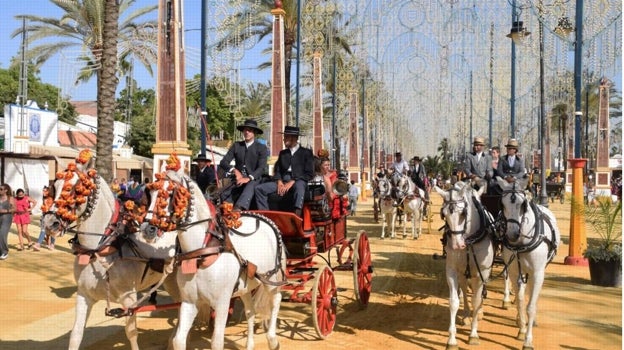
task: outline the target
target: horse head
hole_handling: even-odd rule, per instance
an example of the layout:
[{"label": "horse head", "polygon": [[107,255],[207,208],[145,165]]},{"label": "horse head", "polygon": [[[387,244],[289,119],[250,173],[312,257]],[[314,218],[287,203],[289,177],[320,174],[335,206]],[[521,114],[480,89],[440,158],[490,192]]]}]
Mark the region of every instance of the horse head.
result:
[{"label": "horse head", "polygon": [[467,238],[471,237],[473,233],[478,232],[480,224],[473,201],[473,196],[478,196],[483,192],[483,188],[476,194],[469,184],[462,182],[457,182],[450,190],[446,191],[436,186],[433,188],[443,197],[443,204],[441,210],[441,215],[447,227],[445,233],[450,238],[449,242],[452,249],[455,250],[466,249]]},{"label": "horse head", "polygon": [[385,177],[381,178],[380,178],[377,184],[378,188],[378,191],[380,198],[385,198],[391,196],[392,188],[391,182],[386,178]]},{"label": "horse head", "polygon": [[503,230],[502,234],[504,234],[507,241],[511,244],[519,243],[524,226],[528,219],[527,214],[530,213],[529,206],[529,201],[524,190],[528,182],[528,178],[524,178],[510,182],[497,176],[497,183],[501,188],[503,193],[501,198],[502,212],[504,219]]},{"label": "horse head", "polygon": [[393,191],[393,197],[400,200],[405,197],[410,189],[409,180],[408,176],[405,175],[398,172],[394,172],[390,177],[390,181],[392,185]]},{"label": "horse head", "polygon": [[102,181],[95,169],[89,167],[94,161],[90,156],[81,152],[75,163],[69,163],[67,169],[56,174],[56,179],[54,186],[56,195],[52,207],[42,207],[42,227],[50,236],[61,236],[68,231],[73,232],[80,236],[80,245],[85,249],[96,249],[103,240],[104,236],[111,234],[119,212],[114,195],[106,183]]}]

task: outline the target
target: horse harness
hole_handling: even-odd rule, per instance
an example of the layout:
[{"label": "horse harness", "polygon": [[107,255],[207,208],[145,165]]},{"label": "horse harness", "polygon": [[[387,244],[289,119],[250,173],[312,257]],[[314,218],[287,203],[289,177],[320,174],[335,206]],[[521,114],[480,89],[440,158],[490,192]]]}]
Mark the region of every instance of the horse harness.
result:
[{"label": "horse harness", "polygon": [[[494,222],[489,214],[488,216],[483,206],[475,197],[471,197],[479,215],[480,225],[481,229],[477,231],[472,235],[464,238],[469,249],[466,250],[466,269],[463,275],[467,278],[472,278],[469,263],[471,254],[481,280],[484,285],[487,283],[479,266],[474,250],[474,245],[480,242],[487,236],[493,236],[494,230]],[[451,212],[455,212],[457,207],[463,207],[462,214],[467,216],[468,204],[464,197],[458,200],[453,200],[453,192],[457,192],[457,189],[452,188],[449,190],[450,196],[450,200],[444,202],[443,206],[440,213],[446,224],[439,230],[444,230],[444,235],[442,240],[443,246],[446,246],[448,236],[455,235],[464,235],[467,230],[467,220],[464,221],[464,227],[460,230],[451,230],[445,220],[442,211],[447,206]],[[483,297],[486,297],[487,291],[485,287],[482,293]]]}]

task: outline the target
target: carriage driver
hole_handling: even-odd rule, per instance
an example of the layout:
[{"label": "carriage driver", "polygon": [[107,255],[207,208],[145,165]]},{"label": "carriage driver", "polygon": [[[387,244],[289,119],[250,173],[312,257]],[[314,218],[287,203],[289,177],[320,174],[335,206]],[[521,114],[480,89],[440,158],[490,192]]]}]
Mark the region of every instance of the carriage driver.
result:
[{"label": "carriage driver", "polygon": [[392,166],[392,169],[398,173],[406,175],[409,169],[409,165],[403,158],[402,160],[402,156],[401,152],[396,152],[395,155],[395,160]]},{"label": "carriage driver", "polygon": [[485,186],[487,189],[487,182],[493,177],[492,160],[491,156],[484,151],[485,145],[485,139],[482,137],[475,137],[473,143],[473,151],[467,154],[464,164],[464,171],[466,178],[471,180],[473,187],[477,190]]},{"label": "carriage driver", "polygon": [[285,149],[280,152],[277,160],[274,166],[274,171],[273,180],[256,186],[255,190],[256,202],[259,210],[269,210],[268,199],[269,194],[277,193],[284,201],[284,197],[289,191],[294,191],[294,203],[290,206],[298,216],[302,215],[303,202],[307,184],[314,176],[314,156],[312,150],[299,145],[298,139],[301,134],[298,127],[290,126],[285,126],[283,137]]},{"label": "carriage driver", "polygon": [[422,190],[422,193],[424,193],[424,205],[423,209],[426,213],[426,207],[429,202],[428,181],[426,173],[426,170],[424,166],[421,162],[421,158],[418,156],[413,156],[413,167],[410,173],[410,176],[415,185]]},{"label": "carriage driver", "polygon": [[[233,203],[233,197],[238,196],[234,210],[237,211],[250,209],[251,201],[254,195],[255,188],[264,174],[267,166],[267,150],[266,146],[255,141],[255,136],[263,133],[262,129],[259,128],[255,120],[248,119],[241,125],[236,128],[243,133],[243,141],[235,142],[229,149],[218,166],[229,176],[235,176],[235,185],[227,187],[221,194],[221,199],[226,202]],[[233,159],[235,163],[234,166],[229,165]]]}]

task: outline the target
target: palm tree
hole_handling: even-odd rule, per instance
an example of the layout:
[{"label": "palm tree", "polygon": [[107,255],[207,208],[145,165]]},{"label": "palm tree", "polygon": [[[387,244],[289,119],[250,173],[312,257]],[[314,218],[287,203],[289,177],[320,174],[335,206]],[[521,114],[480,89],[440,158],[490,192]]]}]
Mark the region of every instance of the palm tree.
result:
[{"label": "palm tree", "polygon": [[[271,12],[275,7],[275,0],[247,0],[249,6],[234,14],[223,23],[229,23],[227,30],[231,34],[219,42],[216,47],[222,49],[231,45],[242,45],[249,40],[255,40],[260,41],[273,33],[273,16]],[[284,54],[285,58],[284,65],[285,73],[286,107],[286,116],[290,115],[289,111],[291,96],[291,59],[293,56],[293,51],[297,49],[296,45],[297,29],[297,8],[299,0],[282,0],[282,8],[285,12],[284,19]],[[331,34],[334,45],[341,48],[347,53],[351,53],[349,45],[335,29]],[[270,63],[262,63],[258,68],[265,68],[270,66]],[[337,18],[341,15],[335,12],[334,16]]]},{"label": "palm tree", "polygon": [[449,141],[447,138],[443,138],[440,142],[439,147],[438,145],[437,151],[441,153],[442,158],[441,160],[443,161],[448,159],[449,157]]},{"label": "palm tree", "polygon": [[[65,49],[76,47],[84,51],[80,59],[85,63],[77,81],[87,81],[95,74],[97,78],[97,89],[98,107],[97,156],[96,165],[100,174],[106,181],[110,181],[114,175],[112,171],[112,147],[115,104],[115,93],[118,83],[117,68],[129,68],[128,58],[132,56],[138,59],[151,74],[151,66],[156,60],[157,49],[152,35],[156,26],[156,21],[150,21],[139,24],[135,23],[136,19],[158,8],[157,6],[146,7],[131,13],[119,24],[119,15],[126,12],[135,0],[79,0],[73,1],[49,0],[65,12],[61,18],[50,18],[27,15],[15,16],[19,19],[25,18],[30,25],[26,29],[30,41],[47,40],[44,44],[34,47],[28,53],[28,58],[33,59],[36,66],[40,66],[52,57]],[[21,34],[24,29],[20,28],[12,33],[13,37]]]},{"label": "palm tree", "polygon": [[[51,58],[65,50],[70,49],[83,52],[79,58],[84,64],[77,80],[84,82],[88,80],[99,72],[103,51],[103,36],[105,0],[77,0],[73,1],[59,0],[48,0],[53,4],[62,9],[64,13],[60,18],[42,17],[24,14],[15,17],[19,19],[26,18],[28,25],[26,29],[29,42],[46,41],[38,46],[30,47],[27,53],[27,59],[34,60],[34,64],[38,68]],[[136,0],[117,0],[118,13],[123,17],[122,23],[118,23],[118,53],[120,70],[127,70],[131,64],[128,58],[133,57],[140,61],[148,72],[152,74],[152,65],[157,61],[157,44],[156,40],[157,26],[157,20],[136,22],[143,16],[156,10],[158,5],[145,7],[128,14],[130,6],[134,4]],[[22,34],[21,26],[12,33],[12,38]]]},{"label": "palm tree", "polygon": [[99,169],[99,174],[108,182],[112,181],[114,175],[112,169],[112,143],[114,136],[114,128],[115,94],[118,83],[118,78],[116,74],[117,60],[117,42],[119,7],[118,0],[105,0],[104,9],[104,17],[102,35],[102,46],[101,67],[98,73],[97,95],[98,99],[97,108],[97,116],[98,126],[97,133],[98,141],[96,147],[97,156],[96,161],[96,168]]}]

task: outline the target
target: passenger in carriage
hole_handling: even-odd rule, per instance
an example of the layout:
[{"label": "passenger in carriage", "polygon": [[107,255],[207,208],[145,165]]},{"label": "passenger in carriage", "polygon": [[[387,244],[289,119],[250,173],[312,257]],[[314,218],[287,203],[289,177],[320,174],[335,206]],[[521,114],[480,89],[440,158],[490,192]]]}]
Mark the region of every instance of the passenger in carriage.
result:
[{"label": "passenger in carriage", "polygon": [[[229,176],[235,176],[235,185],[226,188],[221,194],[222,201],[232,203],[237,195],[234,211],[249,210],[255,192],[255,188],[259,183],[266,171],[268,154],[266,146],[255,141],[255,136],[263,133],[262,129],[259,128],[256,121],[247,118],[242,125],[237,126],[237,129],[243,133],[244,140],[234,143],[220,162],[219,167]],[[234,167],[229,163],[234,160]]]},{"label": "passenger in carriage", "polygon": [[[325,150],[320,150],[317,154],[318,157],[315,160],[315,176],[312,182],[322,182],[325,188],[325,194],[331,213],[331,218],[337,218],[347,213],[348,199],[345,194],[341,195],[334,191],[334,184],[338,179],[338,175],[336,171],[332,171],[328,152]],[[342,182],[346,183],[343,179]]]},{"label": "passenger in carriage", "polygon": [[425,167],[421,162],[420,156],[413,156],[413,167],[410,173],[410,176],[415,185],[419,188],[424,191],[424,206],[423,210],[425,210],[429,202],[429,185]]},{"label": "passenger in carriage", "polygon": [[466,178],[472,182],[474,188],[478,190],[482,187],[487,186],[487,182],[493,177],[492,159],[491,156],[484,151],[485,145],[485,138],[481,137],[475,137],[473,143],[473,148],[472,152],[468,153],[464,165],[464,171]]},{"label": "passenger in carriage", "polygon": [[523,159],[517,154],[519,145],[517,139],[510,139],[505,146],[507,150],[507,154],[499,159],[498,167],[496,171],[495,175],[505,179],[509,182],[513,182],[518,179],[522,178],[526,176],[526,171],[523,164]]},{"label": "passenger in carriage", "polygon": [[285,148],[280,152],[277,160],[274,166],[274,171],[273,180],[256,186],[255,193],[257,206],[259,210],[269,210],[268,196],[275,193],[283,200],[286,194],[292,191],[294,196],[292,206],[290,206],[298,216],[302,215],[304,197],[308,182],[314,177],[314,157],[313,153],[310,149],[300,146],[298,142],[300,131],[298,127],[290,126],[285,126],[283,134]]}]

